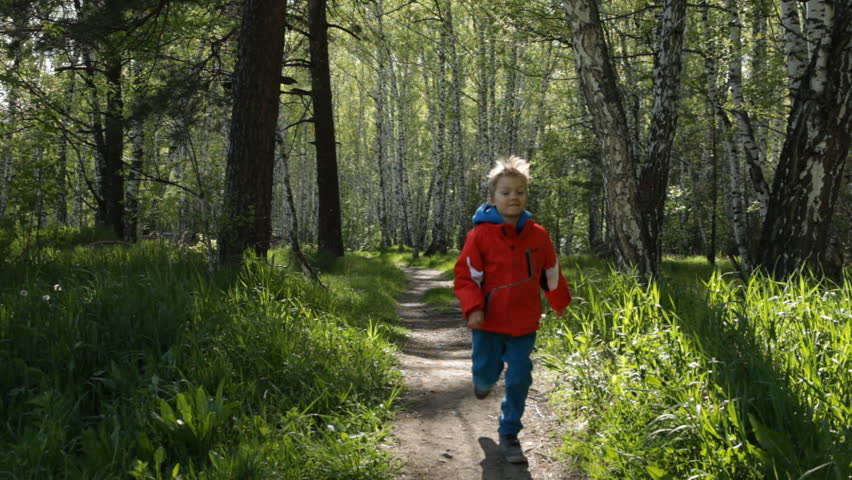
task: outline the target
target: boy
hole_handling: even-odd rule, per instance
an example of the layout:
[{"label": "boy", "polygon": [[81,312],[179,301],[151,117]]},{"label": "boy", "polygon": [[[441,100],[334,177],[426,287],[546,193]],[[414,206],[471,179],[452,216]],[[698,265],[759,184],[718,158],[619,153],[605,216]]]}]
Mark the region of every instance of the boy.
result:
[{"label": "boy", "polygon": [[550,304],[559,317],[571,301],[571,293],[559,267],[558,260],[547,231],[530,219],[532,215],[526,209],[529,178],[529,164],[523,159],[513,156],[498,162],[488,175],[488,201],[478,208],[473,218],[474,228],[469,232],[455,267],[454,289],[472,334],[472,371],[475,397],[484,399],[498,379],[506,364],[505,393],[499,425],[500,449],[510,463],[527,463],[517,435],[523,427],[521,421],[529,388],[532,383],[532,364],[530,356],[533,349],[541,315],[539,288],[543,289]]}]

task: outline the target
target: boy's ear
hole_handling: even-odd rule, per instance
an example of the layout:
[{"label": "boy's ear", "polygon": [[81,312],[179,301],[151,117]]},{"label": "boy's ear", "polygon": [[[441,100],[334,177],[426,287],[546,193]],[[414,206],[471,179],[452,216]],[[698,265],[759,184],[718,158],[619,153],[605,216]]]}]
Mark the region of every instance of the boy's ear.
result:
[{"label": "boy's ear", "polygon": [[493,205],[493,197],[491,193],[488,193],[486,198],[486,202],[489,204]]}]

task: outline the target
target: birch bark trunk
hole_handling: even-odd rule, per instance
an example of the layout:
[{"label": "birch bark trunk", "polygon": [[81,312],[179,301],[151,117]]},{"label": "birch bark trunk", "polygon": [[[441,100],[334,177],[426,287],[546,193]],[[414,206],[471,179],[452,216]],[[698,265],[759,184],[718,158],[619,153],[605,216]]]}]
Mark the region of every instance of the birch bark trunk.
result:
[{"label": "birch bark trunk", "polygon": [[[705,55],[705,71],[708,96],[712,108],[719,121],[724,141],[725,159],[727,163],[729,172],[729,199],[734,243],[740,258],[740,263],[745,272],[750,272],[753,265],[751,251],[748,238],[748,223],[738,156],[736,146],[732,138],[731,123],[723,107],[722,93],[717,83],[718,69],[713,54]],[[708,6],[702,5],[702,21],[704,37],[711,50],[714,48],[713,36],[709,18]],[[715,257],[715,249],[711,254]]]},{"label": "birch bark trunk", "polygon": [[[13,168],[14,153],[15,148],[14,143],[14,133],[17,128],[19,92],[18,87],[12,83],[9,87],[7,95],[7,111],[5,120],[6,132],[3,137],[3,150],[0,154],[0,218],[4,217],[8,208],[9,198],[9,191]],[[16,51],[12,69],[18,69],[20,62],[20,53]]]},{"label": "birch bark trunk", "polygon": [[414,241],[411,226],[411,199],[407,165],[408,161],[408,134],[406,124],[406,117],[408,110],[406,103],[408,92],[410,70],[405,64],[400,64],[397,68],[393,69],[394,73],[391,77],[392,94],[396,105],[396,141],[397,145],[396,156],[396,200],[399,210],[402,233],[402,242],[413,247]]},{"label": "birch bark trunk", "polygon": [[488,57],[490,47],[488,43],[494,41],[487,32],[490,31],[490,24],[483,18],[475,17],[474,22],[478,40],[477,53],[477,119],[476,123],[477,131],[475,139],[475,150],[478,155],[480,169],[482,174],[479,189],[480,198],[485,200],[487,193],[487,183],[485,179],[485,174],[488,170],[492,161],[491,154],[491,134],[489,118],[489,93],[492,82],[489,76],[491,70]]},{"label": "birch bark trunk", "polygon": [[729,78],[734,106],[733,110],[736,126],[736,130],[741,150],[744,154],[749,168],[749,175],[761,209],[761,218],[765,217],[769,192],[769,188],[764,175],[760,160],[761,155],[758,146],[752,120],[747,111],[743,92],[742,53],[739,49],[741,42],[741,24],[736,0],[727,0],[727,8],[730,14],[729,33],[732,46],[736,50],[732,52],[729,71]]},{"label": "birch bark trunk", "polygon": [[430,125],[433,125],[432,132],[432,149],[433,171],[431,191],[431,223],[432,241],[423,254],[429,256],[438,253],[445,253],[448,249],[448,244],[445,213],[447,192],[448,188],[445,184],[445,145],[446,123],[446,32],[442,28],[438,54],[438,74],[434,81],[434,87],[438,100],[436,106],[434,101],[430,102]]},{"label": "birch bark trunk", "polygon": [[786,276],[805,266],[820,272],[837,274],[842,266],[831,264],[826,254],[831,223],[848,159],[852,130],[852,4],[848,2],[824,3],[813,1],[808,4],[816,16],[808,19],[810,38],[818,39],[790,114],[786,138],[775,175],[768,212],[763,227],[759,250],[761,266],[779,276]]},{"label": "birch bark trunk", "polygon": [[788,78],[788,86],[791,98],[796,96],[807,61],[807,46],[803,34],[798,4],[798,0],[780,0],[781,6],[781,21],[783,30],[784,46]]},{"label": "birch bark trunk", "polygon": [[686,0],[666,0],[659,21],[658,39],[654,59],[654,75],[653,100],[647,153],[640,167],[639,194],[644,221],[648,229],[648,250],[650,273],[656,273],[662,261],[662,232],[664,220],[664,207],[667,194],[668,180],[671,167],[671,153],[678,119],[679,91],[685,21]]},{"label": "birch bark trunk", "polygon": [[643,229],[637,178],[637,159],[633,156],[628,125],[614,71],[604,39],[597,0],[564,0],[563,5],[567,13],[573,42],[575,62],[580,82],[599,142],[605,174],[603,180],[605,196],[611,222],[609,226],[615,243],[617,260],[620,268],[625,269],[635,267],[644,279],[655,272],[648,246],[647,233]]},{"label": "birch bark trunk", "polygon": [[381,249],[387,249],[391,245],[390,225],[389,216],[390,204],[387,191],[390,180],[388,173],[388,148],[390,140],[387,106],[387,59],[383,25],[384,9],[384,0],[375,0],[374,4],[379,42],[376,58],[377,62],[377,88],[375,96],[376,108],[376,129],[377,167],[379,179],[379,202],[378,209],[379,213],[380,245]]},{"label": "birch bark trunk", "polygon": [[452,0],[448,0],[446,4],[446,10],[444,22],[447,36],[448,62],[450,67],[452,99],[449,116],[450,117],[449,134],[450,145],[449,162],[453,169],[454,193],[453,218],[457,226],[456,237],[456,246],[461,250],[469,226],[465,203],[465,171],[461,119],[462,115],[461,96],[464,85],[462,77],[461,64],[456,48],[456,35],[453,17],[453,7]]},{"label": "birch bark trunk", "polygon": [[[130,120],[132,152],[130,167],[127,174],[127,182],[125,198],[125,241],[136,242],[138,238],[140,175],[143,170],[144,162],[144,118],[137,116]],[[133,75],[133,85],[136,90],[141,89],[141,68],[138,62],[134,61],[131,64],[131,71]]]}]

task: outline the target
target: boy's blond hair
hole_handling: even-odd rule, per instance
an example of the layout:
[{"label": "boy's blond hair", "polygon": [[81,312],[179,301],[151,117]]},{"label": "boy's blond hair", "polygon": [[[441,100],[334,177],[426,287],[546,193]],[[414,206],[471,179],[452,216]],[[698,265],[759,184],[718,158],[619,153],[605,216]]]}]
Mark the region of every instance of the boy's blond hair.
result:
[{"label": "boy's blond hair", "polygon": [[494,195],[497,183],[500,178],[504,176],[512,176],[522,178],[528,184],[531,179],[529,172],[530,165],[526,160],[520,157],[512,155],[511,157],[498,159],[495,166],[489,172],[487,176],[487,187],[489,195]]}]

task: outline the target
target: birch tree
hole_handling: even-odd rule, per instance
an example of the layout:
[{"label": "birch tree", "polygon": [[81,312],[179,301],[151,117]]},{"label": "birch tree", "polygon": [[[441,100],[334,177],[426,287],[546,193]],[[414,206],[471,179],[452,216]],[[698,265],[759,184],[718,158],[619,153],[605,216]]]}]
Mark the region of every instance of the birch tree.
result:
[{"label": "birch tree", "polygon": [[[685,4],[684,0],[672,0],[665,2],[659,25],[658,46],[655,52],[654,95],[648,155],[641,165],[630,140],[630,131],[616,74],[610,59],[596,0],[566,0],[562,3],[567,13],[574,49],[574,57],[582,90],[591,115],[594,129],[597,135],[603,161],[603,180],[610,231],[615,242],[617,260],[621,268],[636,267],[641,277],[646,278],[656,273],[659,266],[659,232],[666,192],[671,144],[677,119],[677,104]],[[640,198],[640,180],[644,194]]]},{"label": "birch tree", "polygon": [[437,253],[445,253],[448,249],[448,240],[446,224],[447,188],[445,181],[446,101],[446,62],[447,35],[444,28],[440,28],[439,36],[440,40],[437,49],[437,75],[430,79],[424,66],[425,85],[432,85],[432,90],[437,100],[427,100],[429,113],[429,124],[431,128],[431,153],[433,169],[428,198],[431,204],[430,228],[432,236],[431,242],[423,254],[428,256]]},{"label": "birch tree", "polygon": [[443,21],[443,27],[446,31],[446,39],[448,54],[448,63],[450,67],[450,91],[452,95],[449,117],[449,163],[453,171],[454,187],[454,204],[451,210],[457,226],[457,232],[456,245],[461,249],[469,226],[465,202],[465,167],[461,121],[463,116],[461,101],[461,96],[463,92],[462,68],[461,61],[457,52],[457,38],[453,15],[453,5],[452,0],[447,0],[444,10]]},{"label": "birch tree", "polygon": [[749,175],[761,209],[761,218],[765,217],[769,193],[769,188],[764,175],[760,159],[761,156],[752,119],[746,110],[746,104],[743,91],[742,56],[741,22],[736,0],[727,0],[727,8],[730,16],[729,23],[729,30],[731,43],[733,50],[730,61],[729,78],[734,108],[733,110],[740,149],[744,153],[749,170]]},{"label": "birch tree", "polygon": [[809,62],[796,95],[788,121],[786,137],[775,175],[767,214],[763,226],[759,249],[761,266],[780,276],[792,273],[804,265],[819,271],[831,271],[832,267],[826,260],[826,251],[830,234],[830,227],[848,159],[852,127],[852,1],[829,2],[812,0],[807,7],[815,16],[808,18],[809,39],[814,41]]},{"label": "birch tree", "polygon": [[780,0],[781,8],[781,23],[783,30],[784,50],[786,58],[787,73],[788,79],[788,87],[791,98],[796,96],[807,61],[807,49],[802,28],[800,15],[797,0]]},{"label": "birch tree", "polygon": [[[739,256],[741,265],[746,272],[750,272],[753,265],[751,247],[749,241],[747,212],[743,190],[744,184],[742,180],[737,147],[733,139],[734,135],[732,124],[724,108],[723,96],[717,81],[718,67],[712,53],[717,47],[712,40],[713,36],[710,22],[708,5],[702,5],[702,22],[705,40],[709,46],[709,52],[705,56],[706,87],[710,105],[719,122],[724,144],[724,153],[729,175],[729,208],[735,247]],[[710,135],[715,135],[715,130]]]},{"label": "birch tree", "polygon": [[664,220],[664,207],[667,193],[673,143],[678,119],[679,94],[686,5],[686,0],[665,0],[659,20],[657,45],[654,52],[654,71],[653,98],[647,154],[640,166],[640,198],[644,221],[649,231],[646,248],[650,257],[650,273],[656,273],[662,262],[662,247],[661,236]]}]

